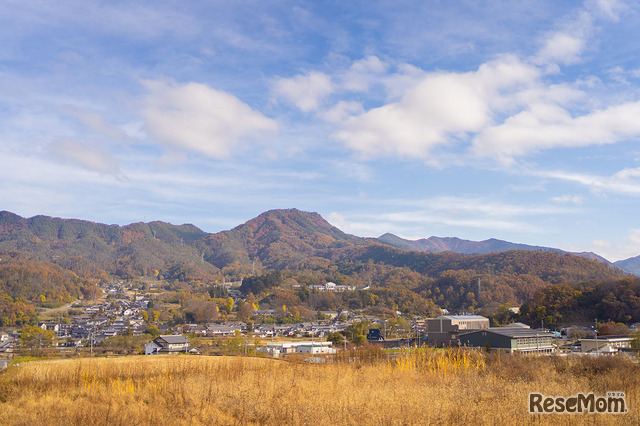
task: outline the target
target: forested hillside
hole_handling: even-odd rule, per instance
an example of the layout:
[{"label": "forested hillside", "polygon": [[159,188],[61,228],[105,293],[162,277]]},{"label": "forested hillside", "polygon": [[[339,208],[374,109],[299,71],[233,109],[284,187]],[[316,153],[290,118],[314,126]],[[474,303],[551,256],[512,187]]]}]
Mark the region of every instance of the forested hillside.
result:
[{"label": "forested hillside", "polygon": [[620,280],[611,280],[595,283],[584,283],[558,284],[546,287],[536,292],[532,301],[525,303],[521,310],[524,319],[531,323],[538,323],[542,320],[551,326],[564,323],[592,323],[597,320],[601,322],[611,321],[629,324],[640,321],[640,279],[628,277]]},{"label": "forested hillside", "polygon": [[124,278],[150,274],[155,270],[168,270],[176,265],[188,265],[195,275],[205,278],[210,277],[217,272],[216,268],[202,260],[202,254],[192,244],[196,241],[210,235],[192,225],[183,225],[177,226],[162,222],[138,223],[125,226],[99,224],[87,221],[37,216],[27,219],[8,212],[0,212],[0,250],[16,250],[30,253],[33,260],[52,262],[74,271],[83,276],[103,277],[105,273],[116,274]]},{"label": "forested hillside", "polygon": [[317,261],[312,258],[325,258],[328,252],[344,247],[371,244],[368,240],[346,234],[328,223],[318,213],[309,213],[292,209],[290,210],[277,210],[266,212],[251,220],[231,230],[212,235],[206,240],[199,241],[196,245],[205,251],[205,259],[220,268],[236,263],[250,263],[257,261],[269,269],[302,268],[312,265]]},{"label": "forested hillside", "polygon": [[24,258],[24,254],[13,252],[3,252],[0,256],[0,326],[28,324],[33,322],[36,317],[35,307],[55,307],[78,299],[82,294],[86,294],[97,289],[94,283],[79,277],[73,272],[65,269],[58,265],[45,262],[37,262]]},{"label": "forested hillside", "polygon": [[[0,290],[3,300],[0,312],[14,312],[25,306],[44,306],[74,300],[89,283],[106,282],[114,278],[129,279],[144,276],[162,280],[174,288],[191,289],[195,295],[209,290],[214,282],[245,279],[244,292],[271,306],[294,306],[299,313],[311,309],[366,309],[372,312],[393,313],[397,310],[418,315],[434,315],[439,307],[459,311],[490,309],[500,304],[518,305],[531,300],[537,292],[556,284],[596,283],[624,278],[626,274],[606,263],[554,251],[515,250],[471,255],[448,252],[437,253],[402,249],[369,239],[349,235],[332,226],[317,214],[292,209],[269,211],[229,231],[209,234],[192,225],[177,226],[161,222],[139,223],[121,226],[38,216],[26,219],[8,212],[0,212],[0,251],[6,259],[1,262]],[[368,286],[369,290],[339,294],[310,292],[309,286],[328,281],[358,287]],[[14,314],[8,322],[20,321]]]}]

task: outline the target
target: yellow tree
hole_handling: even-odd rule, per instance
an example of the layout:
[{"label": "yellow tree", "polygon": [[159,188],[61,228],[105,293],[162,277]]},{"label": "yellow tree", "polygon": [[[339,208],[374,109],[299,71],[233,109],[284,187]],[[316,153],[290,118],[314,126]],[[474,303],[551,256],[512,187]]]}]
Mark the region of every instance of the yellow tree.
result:
[{"label": "yellow tree", "polygon": [[32,352],[39,351],[46,348],[52,347],[56,341],[56,337],[54,331],[42,329],[37,326],[25,326],[20,331],[20,343],[22,347]]}]

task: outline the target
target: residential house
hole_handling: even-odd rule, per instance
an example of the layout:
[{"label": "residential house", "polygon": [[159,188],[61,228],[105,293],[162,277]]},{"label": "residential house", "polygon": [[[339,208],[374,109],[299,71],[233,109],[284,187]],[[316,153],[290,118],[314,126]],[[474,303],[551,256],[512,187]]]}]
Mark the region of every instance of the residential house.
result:
[{"label": "residential house", "polygon": [[162,354],[185,353],[199,353],[197,349],[190,346],[190,341],[185,337],[181,335],[161,335],[145,345],[145,355]]},{"label": "residential house", "polygon": [[231,336],[235,335],[236,330],[242,332],[243,328],[242,324],[225,323],[227,324],[207,324],[206,335],[209,336]]},{"label": "residential house", "polygon": [[7,339],[0,341],[0,354],[13,354],[15,345],[16,344],[15,337],[11,337],[7,335]]}]

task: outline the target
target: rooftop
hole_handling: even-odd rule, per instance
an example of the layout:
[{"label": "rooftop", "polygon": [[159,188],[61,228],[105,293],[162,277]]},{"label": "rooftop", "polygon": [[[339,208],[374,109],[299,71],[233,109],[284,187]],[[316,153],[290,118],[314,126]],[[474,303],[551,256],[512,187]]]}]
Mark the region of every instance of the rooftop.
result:
[{"label": "rooftop", "polygon": [[519,338],[542,337],[551,337],[555,336],[551,333],[524,328],[516,327],[491,327],[486,329],[480,330],[474,330],[460,335],[467,335],[472,333],[485,332],[489,332],[512,338]]},{"label": "rooftop", "polygon": [[478,315],[443,315],[436,318],[437,319],[441,319],[439,318],[445,319],[466,320],[485,320],[488,318]]},{"label": "rooftop", "polygon": [[178,344],[189,343],[189,340],[185,337],[181,335],[160,335],[162,336],[157,337],[163,340],[169,344]]}]

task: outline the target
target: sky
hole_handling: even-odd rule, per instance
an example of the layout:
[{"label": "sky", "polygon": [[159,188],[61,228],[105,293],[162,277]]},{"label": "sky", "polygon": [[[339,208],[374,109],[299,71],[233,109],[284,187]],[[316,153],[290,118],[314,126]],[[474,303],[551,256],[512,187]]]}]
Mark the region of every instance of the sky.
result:
[{"label": "sky", "polygon": [[210,233],[230,229],[270,209],[293,208],[316,212],[346,233],[373,237],[390,232],[405,238],[456,237],[477,241],[492,238],[575,251],[592,251],[614,261],[640,255],[640,8],[637,1],[597,0],[562,2],[547,0],[499,1],[186,1],[40,1],[0,0],[0,208],[27,217],[44,215],[124,225],[134,222],[160,220],[176,224],[191,223]]}]

